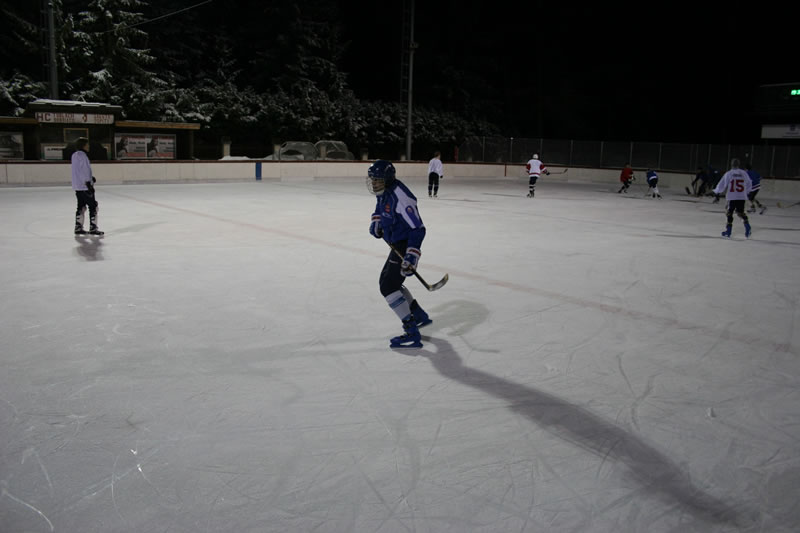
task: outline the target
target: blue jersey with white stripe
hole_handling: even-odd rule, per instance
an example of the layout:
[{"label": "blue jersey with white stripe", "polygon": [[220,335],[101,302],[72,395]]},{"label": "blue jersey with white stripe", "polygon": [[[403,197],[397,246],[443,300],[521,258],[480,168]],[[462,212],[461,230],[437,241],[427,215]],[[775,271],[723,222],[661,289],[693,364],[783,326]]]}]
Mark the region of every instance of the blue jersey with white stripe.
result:
[{"label": "blue jersey with white stripe", "polygon": [[755,171],[750,169],[746,171],[751,180],[752,184],[752,190],[758,190],[760,187],[760,182],[762,178],[760,174]]},{"label": "blue jersey with white stripe", "polygon": [[390,243],[407,240],[409,247],[420,249],[426,231],[417,207],[417,199],[401,181],[395,180],[394,184],[377,197],[376,209],[372,215],[380,215],[381,224],[384,240]]}]

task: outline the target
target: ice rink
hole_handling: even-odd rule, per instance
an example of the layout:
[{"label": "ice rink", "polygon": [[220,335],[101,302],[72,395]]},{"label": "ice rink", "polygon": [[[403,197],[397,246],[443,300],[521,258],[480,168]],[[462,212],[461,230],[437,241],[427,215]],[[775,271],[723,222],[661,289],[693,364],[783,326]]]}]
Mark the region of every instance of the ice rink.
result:
[{"label": "ice rink", "polygon": [[69,187],[0,188],[0,206],[6,226],[0,239],[2,370],[0,374],[0,532],[44,532],[416,532],[792,532],[800,530],[800,206],[780,210],[769,197],[765,215],[751,214],[754,234],[748,241],[737,218],[732,240],[721,239],[724,206],[666,189],[663,200],[645,199],[641,183],[623,197],[612,184],[564,184],[554,175],[539,181],[536,199],[526,199],[527,180],[442,181],[439,200],[428,200],[423,178],[404,180],[420,199],[420,211],[427,228],[419,272],[430,284],[449,272],[449,284],[431,293],[412,277],[406,284],[435,322],[423,330],[423,349],[392,351],[387,340],[403,330],[378,290],[377,279],[389,247],[367,233],[375,202],[361,178],[197,184],[97,186],[103,239],[73,237],[74,195]]}]

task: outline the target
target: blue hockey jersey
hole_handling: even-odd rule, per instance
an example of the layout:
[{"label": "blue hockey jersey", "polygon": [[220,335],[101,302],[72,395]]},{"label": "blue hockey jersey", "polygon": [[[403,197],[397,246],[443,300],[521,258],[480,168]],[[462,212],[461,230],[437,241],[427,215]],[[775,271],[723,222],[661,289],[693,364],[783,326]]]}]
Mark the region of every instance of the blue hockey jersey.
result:
[{"label": "blue hockey jersey", "polygon": [[394,243],[405,240],[408,242],[408,247],[421,249],[421,244],[425,236],[426,231],[417,208],[417,199],[401,181],[395,180],[394,184],[377,197],[376,209],[372,215],[380,215],[381,226],[383,230],[383,239],[390,243]]},{"label": "blue hockey jersey", "polygon": [[751,169],[746,171],[751,180],[752,186],[752,190],[756,190],[760,189],[760,183],[762,178],[760,174]]}]

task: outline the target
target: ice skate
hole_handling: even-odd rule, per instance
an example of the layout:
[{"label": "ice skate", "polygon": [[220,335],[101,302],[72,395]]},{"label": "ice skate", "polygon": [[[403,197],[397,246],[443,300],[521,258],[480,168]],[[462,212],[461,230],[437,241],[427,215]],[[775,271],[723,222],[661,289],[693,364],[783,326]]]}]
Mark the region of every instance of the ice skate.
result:
[{"label": "ice skate", "polygon": [[98,236],[103,236],[104,232],[99,230],[99,229],[96,225],[92,225],[88,233],[91,235]]},{"label": "ice skate", "polygon": [[745,231],[745,236],[746,238],[750,238],[752,231],[752,229],[749,223],[747,222],[744,223]]},{"label": "ice skate", "polygon": [[412,311],[412,312],[417,328],[421,328],[428,325],[432,323],[432,319],[430,319],[428,314],[420,307],[418,307]]},{"label": "ice skate", "polygon": [[759,212],[760,215],[763,215],[767,209],[767,206],[762,206]]},{"label": "ice skate", "polygon": [[721,233],[721,236],[725,238],[731,238],[732,226],[728,225],[725,230]]},{"label": "ice skate", "polygon": [[422,347],[421,336],[417,327],[415,317],[412,315],[403,321],[404,334],[393,338],[390,341],[390,348],[418,348]]},{"label": "ice skate", "polygon": [[77,235],[84,235],[88,232],[80,226],[76,226],[74,230],[74,234]]},{"label": "ice skate", "polygon": [[746,212],[750,213],[754,213],[756,212],[756,208],[757,207],[753,206]]}]

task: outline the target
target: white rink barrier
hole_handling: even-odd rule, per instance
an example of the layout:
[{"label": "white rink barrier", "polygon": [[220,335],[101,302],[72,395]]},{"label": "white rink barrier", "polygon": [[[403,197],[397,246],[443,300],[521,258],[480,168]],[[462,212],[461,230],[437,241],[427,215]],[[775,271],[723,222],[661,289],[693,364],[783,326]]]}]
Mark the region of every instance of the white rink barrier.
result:
[{"label": "white rink barrier", "polygon": [[[149,183],[187,183],[259,180],[306,181],[343,178],[354,179],[365,178],[370,161],[285,161],[224,160],[220,161],[155,161],[149,162],[98,161],[91,164],[98,182],[108,184]],[[0,166],[0,187],[48,186],[68,186],[72,180],[69,162],[1,161]],[[451,180],[488,179],[528,181],[524,165],[496,163],[460,163],[444,162],[445,178]],[[603,184],[618,187],[620,169],[571,168],[565,173],[557,174],[565,169],[560,166],[551,166],[552,175],[541,177],[542,181]],[[800,199],[800,180],[789,180],[764,178],[760,196],[791,199]],[[682,191],[694,178],[694,174],[669,172],[659,172],[659,189]],[[393,162],[400,178],[427,178],[427,162]],[[639,185],[645,184],[645,170],[633,169]]]}]

